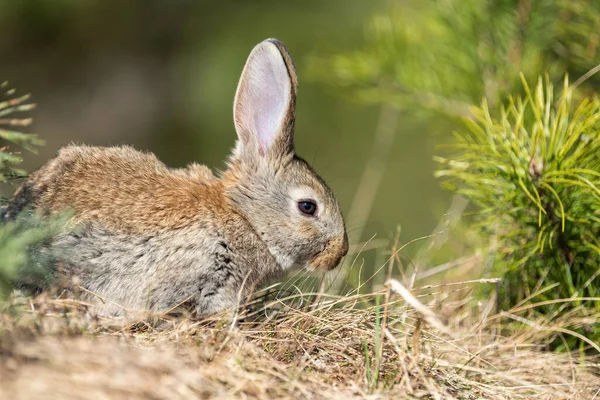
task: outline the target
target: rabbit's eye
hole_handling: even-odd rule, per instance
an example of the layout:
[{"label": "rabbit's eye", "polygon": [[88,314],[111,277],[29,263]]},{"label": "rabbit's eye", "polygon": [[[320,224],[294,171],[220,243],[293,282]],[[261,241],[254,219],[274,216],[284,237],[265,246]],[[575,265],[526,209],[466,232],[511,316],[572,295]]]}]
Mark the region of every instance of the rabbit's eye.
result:
[{"label": "rabbit's eye", "polygon": [[310,215],[310,216],[314,215],[317,209],[317,206],[315,202],[307,200],[303,200],[298,202],[298,208],[303,214]]}]

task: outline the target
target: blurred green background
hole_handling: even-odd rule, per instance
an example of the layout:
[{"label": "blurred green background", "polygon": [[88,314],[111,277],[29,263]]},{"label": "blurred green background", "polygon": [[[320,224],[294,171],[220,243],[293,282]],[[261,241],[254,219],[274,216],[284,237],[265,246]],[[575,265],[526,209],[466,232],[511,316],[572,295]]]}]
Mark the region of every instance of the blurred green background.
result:
[{"label": "blurred green background", "polygon": [[[59,147],[72,141],[97,145],[131,144],[140,149],[152,151],[170,166],[181,166],[195,160],[220,169],[235,139],[232,117],[232,99],[243,64],[252,47],[265,38],[275,37],[285,42],[296,62],[300,81],[297,115],[296,141],[298,153],[312,163],[334,190],[347,216],[369,156],[381,108],[354,101],[352,93],[340,93],[326,83],[329,72],[326,66],[318,70],[318,80],[311,66],[311,58],[355,49],[363,43],[365,24],[371,15],[384,10],[386,1],[337,0],[292,2],[256,1],[160,1],[0,0],[0,77],[23,93],[32,93],[38,106],[32,129],[48,142],[39,156],[25,154],[25,168],[31,170],[50,158]],[[366,223],[349,227],[350,231],[364,228],[363,238],[371,237],[392,238],[397,224],[402,224],[402,237],[407,240],[430,233],[449,203],[450,195],[442,191],[432,175],[435,131],[448,136],[450,130],[412,118],[409,113],[402,113],[394,127],[394,138],[384,174]],[[14,189],[4,187],[2,195],[7,196]]]}]

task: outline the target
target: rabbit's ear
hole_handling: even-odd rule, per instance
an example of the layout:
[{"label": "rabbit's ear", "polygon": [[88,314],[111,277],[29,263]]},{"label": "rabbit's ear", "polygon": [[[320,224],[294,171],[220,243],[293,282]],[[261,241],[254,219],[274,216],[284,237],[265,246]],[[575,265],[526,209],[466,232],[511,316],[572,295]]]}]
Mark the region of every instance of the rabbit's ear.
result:
[{"label": "rabbit's ear", "polygon": [[267,39],[254,47],[247,60],[239,82],[234,102],[234,122],[243,153],[254,157],[257,153],[261,156],[283,156],[293,152],[293,129],[295,114],[295,102],[297,86],[297,80],[293,62],[284,44],[275,39]]}]

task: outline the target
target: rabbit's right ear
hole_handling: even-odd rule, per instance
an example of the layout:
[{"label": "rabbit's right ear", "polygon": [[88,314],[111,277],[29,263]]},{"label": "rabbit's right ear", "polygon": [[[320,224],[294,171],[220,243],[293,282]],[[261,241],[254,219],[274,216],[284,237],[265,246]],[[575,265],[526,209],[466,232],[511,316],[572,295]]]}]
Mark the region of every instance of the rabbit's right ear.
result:
[{"label": "rabbit's right ear", "polygon": [[297,81],[294,65],[288,51],[282,43],[275,39],[268,39],[255,46],[248,58],[239,81],[234,102],[234,121],[239,140],[238,147],[244,156],[257,157],[281,157],[294,152],[293,135]]}]

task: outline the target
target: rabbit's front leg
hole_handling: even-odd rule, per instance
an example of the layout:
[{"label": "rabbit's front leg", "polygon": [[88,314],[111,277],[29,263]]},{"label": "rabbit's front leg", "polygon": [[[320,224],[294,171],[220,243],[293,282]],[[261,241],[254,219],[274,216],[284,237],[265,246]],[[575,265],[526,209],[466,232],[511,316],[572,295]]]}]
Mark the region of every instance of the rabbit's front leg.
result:
[{"label": "rabbit's front leg", "polygon": [[212,249],[208,262],[197,264],[197,272],[194,279],[197,283],[197,288],[194,295],[192,293],[192,302],[194,313],[198,316],[206,315],[217,312],[224,309],[230,309],[238,305],[238,296],[248,291],[244,286],[244,265],[239,264],[235,254],[225,240],[220,239]]}]

